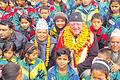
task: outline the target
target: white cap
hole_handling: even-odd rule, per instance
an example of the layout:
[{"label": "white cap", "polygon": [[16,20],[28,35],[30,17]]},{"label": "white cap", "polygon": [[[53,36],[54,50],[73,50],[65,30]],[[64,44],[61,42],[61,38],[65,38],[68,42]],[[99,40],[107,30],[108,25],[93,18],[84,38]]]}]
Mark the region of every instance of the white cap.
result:
[{"label": "white cap", "polygon": [[45,19],[41,18],[42,19],[39,19],[36,25],[36,30],[39,29],[47,29],[48,31],[48,25]]},{"label": "white cap", "polygon": [[116,28],[115,28],[113,32],[112,32],[110,37],[120,37],[120,29]]}]

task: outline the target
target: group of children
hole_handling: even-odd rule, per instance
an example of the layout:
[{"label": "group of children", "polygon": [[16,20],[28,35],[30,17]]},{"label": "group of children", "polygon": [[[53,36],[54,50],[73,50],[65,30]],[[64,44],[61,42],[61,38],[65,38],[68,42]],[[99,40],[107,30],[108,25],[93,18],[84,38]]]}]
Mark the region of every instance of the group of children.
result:
[{"label": "group of children", "polygon": [[[13,22],[14,26],[14,30],[19,32],[23,34],[27,39],[29,41],[34,40],[35,36],[36,25],[39,20],[39,19],[43,18],[47,22],[48,26],[48,34],[56,39],[58,39],[59,35],[62,31],[69,23],[68,17],[71,13],[76,12],[80,12],[82,16],[82,22],[86,24],[91,31],[91,32],[97,36],[97,39],[100,51],[99,52],[100,54],[93,61],[90,72],[91,72],[89,76],[85,77],[81,77],[85,80],[108,80],[110,79],[109,72],[110,74],[110,69],[108,65],[109,60],[107,61],[105,60],[111,57],[107,54],[103,54],[108,52],[106,51],[108,50],[109,54],[113,52],[109,49],[101,49],[102,48],[106,46],[109,46],[110,42],[110,38],[111,34],[115,28],[116,28],[120,29],[120,0],[109,0],[111,1],[105,0],[0,0],[0,20],[10,20]],[[79,76],[71,66],[70,64],[71,60],[71,57],[69,49],[65,48],[61,48],[56,51],[55,54],[55,62],[56,64],[48,70],[46,68],[46,63],[41,59],[37,57],[39,57],[39,53],[43,53],[38,50],[38,46],[32,43],[27,43],[24,48],[25,49],[19,52],[20,53],[25,55],[22,55],[22,60],[21,58],[16,51],[16,45],[11,41],[9,42],[5,42],[2,49],[1,47],[0,50],[0,65],[5,65],[9,63],[10,62],[21,65],[23,80],[68,80],[66,79],[73,80],[80,80]],[[104,57],[106,59],[100,59]],[[95,74],[97,73],[98,75]]]}]

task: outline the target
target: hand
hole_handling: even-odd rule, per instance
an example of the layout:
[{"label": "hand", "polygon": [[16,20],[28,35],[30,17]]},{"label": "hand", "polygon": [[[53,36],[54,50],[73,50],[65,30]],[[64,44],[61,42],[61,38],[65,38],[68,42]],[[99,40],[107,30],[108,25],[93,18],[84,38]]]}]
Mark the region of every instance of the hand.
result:
[{"label": "hand", "polygon": [[111,67],[111,72],[115,72],[119,70],[120,70],[120,66],[116,64],[113,64]]}]

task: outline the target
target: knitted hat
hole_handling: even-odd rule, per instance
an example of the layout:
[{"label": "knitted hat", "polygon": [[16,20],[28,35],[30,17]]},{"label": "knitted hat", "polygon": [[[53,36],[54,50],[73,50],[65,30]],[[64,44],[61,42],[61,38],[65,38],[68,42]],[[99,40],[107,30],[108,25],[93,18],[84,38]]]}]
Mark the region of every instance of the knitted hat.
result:
[{"label": "knitted hat", "polygon": [[36,25],[36,30],[39,29],[48,29],[48,25],[45,19],[41,18],[42,19],[39,19]]},{"label": "knitted hat", "polygon": [[116,28],[115,28],[110,37],[120,37],[120,29]]},{"label": "knitted hat", "polygon": [[78,22],[82,22],[82,17],[81,13],[77,12],[73,12],[75,13],[71,13],[71,16],[70,14],[69,18],[70,23],[71,21]]},{"label": "knitted hat", "polygon": [[58,19],[59,18],[61,18],[68,21],[68,18],[66,14],[62,12],[59,12],[55,14],[54,17],[54,21]]},{"label": "knitted hat", "polygon": [[108,63],[107,62],[107,61],[101,59],[97,59],[92,63],[91,70],[91,71],[95,69],[97,70],[101,70],[104,71],[105,74],[108,75],[110,71],[110,68]]}]

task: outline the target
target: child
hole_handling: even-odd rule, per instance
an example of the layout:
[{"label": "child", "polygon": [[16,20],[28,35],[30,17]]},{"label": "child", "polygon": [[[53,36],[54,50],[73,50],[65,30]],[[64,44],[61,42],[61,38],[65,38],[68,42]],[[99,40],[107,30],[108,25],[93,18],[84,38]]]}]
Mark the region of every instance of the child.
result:
[{"label": "child", "polygon": [[41,6],[38,10],[38,14],[37,12],[35,16],[34,16],[36,24],[37,23],[39,18],[42,18],[46,20],[48,24],[49,28],[49,30],[53,28],[52,27],[54,23],[53,24],[53,20],[50,16],[50,14],[49,7],[42,6],[42,8]]},{"label": "child", "polygon": [[82,18],[83,22],[85,22],[89,28],[91,25],[91,21],[90,21],[93,15],[93,14],[98,13],[98,9],[97,6],[92,3],[94,1],[92,0],[81,0],[83,1],[81,5],[74,11],[76,12],[80,12],[82,14]]},{"label": "child", "polygon": [[62,12],[58,12],[56,15],[55,13],[54,20],[55,25],[51,31],[50,29],[50,35],[57,39],[60,33],[66,26],[68,22],[68,19],[66,14]]},{"label": "child", "polygon": [[102,15],[104,23],[103,23],[105,27],[106,25],[107,18],[108,16],[109,4],[108,0],[94,0],[96,1],[98,5],[99,13]]},{"label": "child", "polygon": [[97,58],[96,56],[93,60],[93,62],[98,59],[100,59],[108,61],[108,63],[109,63],[111,56],[111,55],[113,51],[109,48],[101,48],[98,52]]},{"label": "child", "polygon": [[69,10],[69,15],[74,12],[75,12],[76,9],[82,4],[82,0],[69,0],[69,4],[67,4],[67,6]]},{"label": "child", "polygon": [[35,29],[33,25],[32,24],[32,20],[29,16],[25,15],[23,16],[21,16],[19,20],[20,21],[20,25],[16,27],[16,30],[22,33],[28,40],[29,41],[33,39],[34,39],[35,34],[35,30],[33,29]]},{"label": "child", "polygon": [[14,11],[9,5],[9,0],[0,0],[0,20],[5,20],[9,19],[12,20],[12,16],[14,15]]},{"label": "child", "polygon": [[6,42],[5,44],[4,42],[3,49],[3,57],[4,55],[3,61],[5,57],[6,62],[7,61],[8,62],[12,62],[17,64],[19,60],[19,58],[17,58],[15,52],[16,48],[16,44],[15,46],[14,42]]},{"label": "child", "polygon": [[36,44],[31,43],[27,43],[25,46],[25,57],[22,61],[21,60],[19,64],[21,65],[22,69],[23,78],[25,78],[22,80],[47,80],[47,75],[46,68],[43,61],[42,60],[38,58],[38,47],[37,49]]},{"label": "child", "polygon": [[23,15],[29,15],[32,19],[32,16],[35,12],[36,11],[32,6],[28,4],[27,0],[16,0],[16,6],[14,10],[15,10],[15,13],[13,17],[13,21],[12,21],[15,26],[19,26],[20,23],[19,18]]},{"label": "child", "polygon": [[2,79],[5,80],[24,80],[22,78],[22,74],[21,67],[17,64],[15,64],[11,62],[7,64],[3,67],[2,72]]},{"label": "child", "polygon": [[106,46],[107,46],[108,42],[108,37],[107,30],[103,25],[102,27],[103,22],[103,18],[102,17],[99,13],[95,13],[92,17],[91,21],[92,25],[91,25],[90,29],[93,33],[93,35],[94,33],[97,37],[99,48],[100,49]]},{"label": "child", "polygon": [[81,79],[84,80],[109,80],[109,76],[110,68],[108,64],[105,60],[97,60],[92,64],[91,68],[91,72],[90,76],[85,77],[87,78]]},{"label": "child", "polygon": [[4,65],[8,63],[8,61],[6,61],[6,60],[3,56],[2,48],[0,48],[0,67],[1,69],[2,65]]},{"label": "child", "polygon": [[3,54],[2,53],[2,49],[0,47],[0,59],[1,59]]},{"label": "child", "polygon": [[116,28],[120,29],[120,0],[111,0],[110,5],[109,14],[107,23],[107,27],[106,27],[108,30],[109,40],[110,38],[110,36],[113,30]]},{"label": "child", "polygon": [[67,14],[68,12],[68,10],[66,4],[64,4],[62,0],[53,0],[49,3],[52,5],[54,5],[56,11],[53,13],[51,17],[53,18],[56,13],[59,12],[63,12]]},{"label": "child", "polygon": [[49,69],[48,72],[48,80],[79,80],[79,76],[78,75],[69,64],[70,64],[71,60],[70,53],[69,49],[65,48],[61,48],[57,50],[55,54],[56,56],[56,65]]}]

